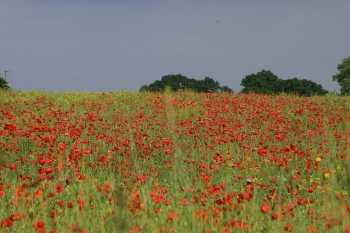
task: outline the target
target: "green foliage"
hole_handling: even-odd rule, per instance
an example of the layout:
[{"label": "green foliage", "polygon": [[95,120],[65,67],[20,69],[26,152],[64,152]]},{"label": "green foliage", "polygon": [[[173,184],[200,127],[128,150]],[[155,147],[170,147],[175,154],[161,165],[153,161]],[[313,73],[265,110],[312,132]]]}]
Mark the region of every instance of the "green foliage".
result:
[{"label": "green foliage", "polygon": [[161,80],[157,80],[149,85],[143,85],[139,91],[160,92],[164,92],[169,87],[172,91],[185,90],[189,90],[197,92],[206,92],[204,93],[213,92],[233,92],[230,88],[226,86],[221,87],[218,81],[215,81],[211,78],[207,77],[203,80],[197,80],[192,78],[188,78],[180,74],[174,75],[167,75],[163,76]]},{"label": "green foliage", "polygon": [[261,70],[263,71],[256,73],[258,74],[253,74],[245,76],[240,85],[245,87],[241,90],[241,93],[247,93],[252,92],[256,93],[269,94],[273,94],[276,92],[275,89],[279,79],[276,75],[274,75],[271,71]]},{"label": "green foliage", "polygon": [[340,89],[342,95],[350,95],[350,79],[346,79],[343,83],[343,84]]},{"label": "green foliage", "polygon": [[214,81],[214,80],[206,76],[204,80],[198,80],[196,85],[194,86],[196,87],[198,92],[206,92],[204,93],[213,92],[218,92],[220,89],[220,85],[218,81]]},{"label": "green foliage", "polygon": [[310,80],[303,79],[301,80],[297,78],[292,78],[294,79],[280,80],[280,86],[277,91],[277,93],[283,93],[281,92],[288,93],[293,93],[297,94],[301,96],[311,96],[316,94],[319,95],[324,95],[328,93],[328,91],[324,90],[321,85],[314,82]]},{"label": "green foliage", "polygon": [[0,74],[0,89],[5,89],[6,90],[10,89],[10,86],[9,86],[7,81],[2,77],[1,76]]},{"label": "green foliage", "polygon": [[233,92],[232,89],[231,89],[227,86],[222,86],[220,91],[222,92],[226,92],[231,93]]},{"label": "green foliage", "polygon": [[319,95],[324,95],[329,92],[323,89],[322,85],[316,83],[310,80],[294,78],[285,80],[280,79],[270,71],[263,70],[256,74],[252,74],[247,76],[242,80],[241,85],[245,87],[241,91],[241,93],[247,93],[251,92],[263,94],[272,94],[289,93],[287,94],[293,93],[297,94],[301,96],[311,96],[316,94]]},{"label": "green foliage", "polygon": [[339,72],[337,74],[333,75],[333,81],[337,81],[338,83],[341,87],[341,94],[344,95],[349,95],[350,93],[350,57],[346,58],[344,58],[340,64],[339,63],[337,68]]}]

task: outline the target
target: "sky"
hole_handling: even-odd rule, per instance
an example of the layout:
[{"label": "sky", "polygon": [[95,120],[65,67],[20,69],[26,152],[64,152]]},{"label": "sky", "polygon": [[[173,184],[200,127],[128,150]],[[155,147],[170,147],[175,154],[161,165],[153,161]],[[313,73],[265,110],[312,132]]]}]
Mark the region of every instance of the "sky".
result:
[{"label": "sky", "polygon": [[0,73],[2,77],[6,76],[10,86],[17,90],[62,91],[88,91],[92,92],[130,90],[137,90],[143,85],[148,85],[165,75],[178,74],[199,80],[207,76],[219,82],[221,86],[227,86],[237,92],[244,88],[239,84],[245,76],[265,70],[269,70],[281,79],[297,78],[311,80],[322,85],[325,90],[340,92],[338,84],[332,80],[332,76],[338,72],[337,66],[345,58],[350,56],[350,0],[296,0],[290,1],[280,0],[114,0],[3,0],[0,3]]}]

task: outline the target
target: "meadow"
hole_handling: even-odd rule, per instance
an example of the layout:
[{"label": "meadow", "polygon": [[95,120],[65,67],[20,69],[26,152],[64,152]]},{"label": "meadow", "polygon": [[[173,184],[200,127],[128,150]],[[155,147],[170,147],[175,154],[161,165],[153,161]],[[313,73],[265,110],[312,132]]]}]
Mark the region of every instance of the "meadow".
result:
[{"label": "meadow", "polygon": [[349,165],[350,145],[350,98],[329,94],[325,96],[301,97],[294,95],[274,95],[181,92],[171,93],[112,92],[108,93],[69,92],[3,91],[0,96],[0,232],[80,232],[201,232],[350,232],[350,169]]}]

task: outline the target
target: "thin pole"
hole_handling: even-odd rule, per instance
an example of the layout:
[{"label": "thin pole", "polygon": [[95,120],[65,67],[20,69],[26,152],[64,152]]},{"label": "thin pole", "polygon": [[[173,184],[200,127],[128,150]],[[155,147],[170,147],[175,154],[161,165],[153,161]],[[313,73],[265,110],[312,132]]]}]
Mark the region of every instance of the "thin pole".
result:
[{"label": "thin pole", "polygon": [[10,72],[5,70],[5,74],[4,78],[7,82],[7,73]]}]

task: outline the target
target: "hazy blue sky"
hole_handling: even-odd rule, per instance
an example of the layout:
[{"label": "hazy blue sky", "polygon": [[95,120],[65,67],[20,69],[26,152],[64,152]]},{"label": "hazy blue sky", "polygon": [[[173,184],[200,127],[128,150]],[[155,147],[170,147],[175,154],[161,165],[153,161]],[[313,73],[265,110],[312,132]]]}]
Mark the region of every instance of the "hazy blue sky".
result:
[{"label": "hazy blue sky", "polygon": [[[138,89],[144,84],[149,84],[167,74],[181,74],[191,78],[202,79],[208,76],[237,91],[241,91],[240,81],[247,75],[258,72],[263,69],[271,71],[281,79],[297,78],[311,80],[320,84],[327,90],[339,90],[337,83],[332,81],[332,77],[337,71],[337,66],[343,58],[350,56],[350,0],[295,0],[291,1],[281,0],[136,0],[103,1],[99,0],[1,0],[0,5],[0,72],[4,78],[4,71],[9,69],[8,80],[12,88],[26,90],[67,90],[112,91],[124,89]],[[50,76],[30,75],[41,74]]]}]

